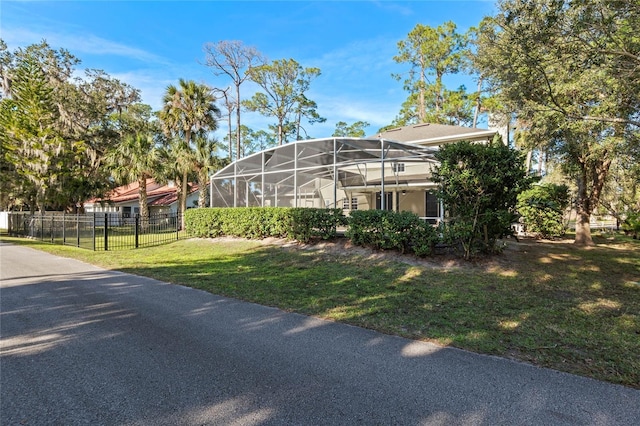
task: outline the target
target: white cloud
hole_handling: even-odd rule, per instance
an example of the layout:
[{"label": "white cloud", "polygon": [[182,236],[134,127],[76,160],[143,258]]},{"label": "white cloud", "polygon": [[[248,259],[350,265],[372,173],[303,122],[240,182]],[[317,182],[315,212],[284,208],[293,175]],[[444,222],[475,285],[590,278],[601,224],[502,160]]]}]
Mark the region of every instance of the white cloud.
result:
[{"label": "white cloud", "polygon": [[10,49],[21,47],[40,42],[44,40],[54,48],[63,48],[70,51],[74,55],[84,54],[97,55],[110,55],[124,57],[138,60],[144,62],[160,64],[166,64],[170,63],[166,59],[154,54],[138,48],[111,41],[91,34],[84,34],[80,33],[76,34],[59,32],[47,30],[35,31],[23,28],[7,28],[3,28],[3,38]]}]

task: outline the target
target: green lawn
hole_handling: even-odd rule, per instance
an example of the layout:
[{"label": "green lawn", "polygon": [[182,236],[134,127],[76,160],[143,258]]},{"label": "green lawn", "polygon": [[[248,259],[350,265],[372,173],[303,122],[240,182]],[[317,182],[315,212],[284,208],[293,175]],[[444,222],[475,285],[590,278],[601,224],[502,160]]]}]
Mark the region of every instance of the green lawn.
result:
[{"label": "green lawn", "polygon": [[445,258],[436,255],[433,262],[403,263],[394,258],[353,251],[266,246],[254,241],[186,240],[166,245],[135,250],[100,252],[51,245],[28,240],[4,239],[60,255],[79,259],[109,268],[151,277],[257,303],[373,329],[383,332],[526,361],[535,364],[625,385],[640,389],[640,242],[619,235],[596,239],[598,247],[580,249],[568,243],[510,241],[504,255],[482,262],[444,267],[433,266]]}]

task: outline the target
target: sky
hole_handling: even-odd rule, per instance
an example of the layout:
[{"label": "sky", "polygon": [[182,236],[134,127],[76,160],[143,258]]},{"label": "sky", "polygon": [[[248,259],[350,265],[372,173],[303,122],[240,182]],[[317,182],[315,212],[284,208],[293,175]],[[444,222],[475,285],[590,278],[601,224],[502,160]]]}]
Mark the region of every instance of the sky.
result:
[{"label": "sky", "polygon": [[[308,136],[318,138],[331,136],[338,121],[351,122],[368,121],[367,136],[393,121],[407,95],[400,83],[390,75],[406,73],[409,66],[395,63],[393,57],[398,53],[397,44],[418,24],[437,26],[449,20],[454,22],[461,33],[478,24],[483,17],[495,13],[493,0],[351,1],[28,1],[1,0],[0,5],[0,36],[12,50],[45,40],[55,49],[65,48],[82,61],[78,69],[99,69],[141,91],[142,101],[159,110],[163,93],[169,84],[177,85],[180,78],[223,88],[231,84],[231,80],[215,76],[205,64],[204,43],[226,40],[238,40],[257,49],[269,60],[293,58],[303,67],[319,67],[322,74],[312,82],[307,97],[317,103],[319,113],[327,122],[307,126]],[[266,130],[275,119],[245,112],[241,122],[254,130]],[[476,85],[470,77],[457,76],[444,81],[453,89],[464,83],[470,91]],[[246,83],[241,88],[241,98],[248,98],[259,88]],[[221,119],[218,136],[221,140],[227,129]]]}]

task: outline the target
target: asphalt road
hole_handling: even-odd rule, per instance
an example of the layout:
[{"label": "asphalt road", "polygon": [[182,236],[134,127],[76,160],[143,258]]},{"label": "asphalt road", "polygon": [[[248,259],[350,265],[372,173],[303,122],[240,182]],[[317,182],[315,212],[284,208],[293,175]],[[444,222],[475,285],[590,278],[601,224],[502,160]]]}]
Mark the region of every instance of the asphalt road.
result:
[{"label": "asphalt road", "polygon": [[500,425],[640,425],[640,391],[502,359],[390,336],[239,301],[149,279],[106,270],[26,248],[0,243],[0,393],[0,425],[333,425]]}]

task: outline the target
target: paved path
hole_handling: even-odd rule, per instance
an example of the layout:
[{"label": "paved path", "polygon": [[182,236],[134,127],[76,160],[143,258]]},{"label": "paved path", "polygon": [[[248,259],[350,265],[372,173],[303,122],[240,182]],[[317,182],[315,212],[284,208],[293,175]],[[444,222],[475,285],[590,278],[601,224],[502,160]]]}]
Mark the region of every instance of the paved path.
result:
[{"label": "paved path", "polygon": [[640,425],[640,391],[505,360],[403,339],[239,301],[149,279],[101,269],[73,260],[64,259],[26,248],[0,243],[1,272],[0,424],[119,425],[373,425],[519,425]]}]

